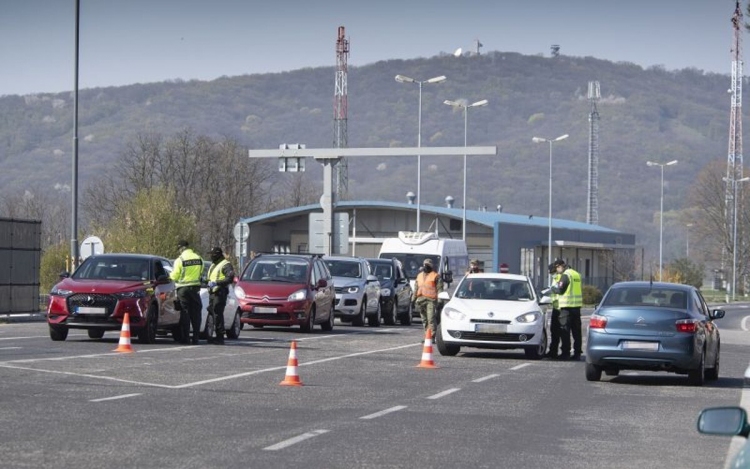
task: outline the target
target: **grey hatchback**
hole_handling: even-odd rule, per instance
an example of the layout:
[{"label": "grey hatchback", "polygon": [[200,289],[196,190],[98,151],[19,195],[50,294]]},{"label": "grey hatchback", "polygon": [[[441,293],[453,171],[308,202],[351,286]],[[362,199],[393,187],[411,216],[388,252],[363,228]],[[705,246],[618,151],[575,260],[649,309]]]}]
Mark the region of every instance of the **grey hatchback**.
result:
[{"label": "grey hatchback", "polygon": [[710,310],[698,289],[689,285],[660,282],[620,282],[611,286],[590,318],[586,348],[586,361],[585,376],[588,381],[600,381],[602,372],[610,376],[615,376],[623,369],[664,371],[687,375],[692,384],[700,386],[707,380],[718,380],[720,361],[720,334],[714,320],[724,317],[725,311],[718,309]]}]

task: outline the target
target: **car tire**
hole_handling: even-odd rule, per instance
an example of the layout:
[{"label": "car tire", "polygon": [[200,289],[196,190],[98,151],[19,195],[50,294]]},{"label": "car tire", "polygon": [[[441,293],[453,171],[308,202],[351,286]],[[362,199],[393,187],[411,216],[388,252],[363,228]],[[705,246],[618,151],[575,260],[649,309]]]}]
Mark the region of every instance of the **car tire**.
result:
[{"label": "car tire", "polygon": [[49,332],[51,340],[56,341],[65,341],[68,335],[69,328],[62,326],[57,326],[49,325]]},{"label": "car tire", "polygon": [[396,298],[391,303],[391,307],[388,313],[384,316],[383,320],[385,325],[395,325],[397,314],[398,307]]},{"label": "car tire", "polygon": [[322,323],[321,327],[323,331],[329,332],[333,330],[335,318],[333,306],[332,306],[329,312],[329,316],[326,322]]},{"label": "car tire", "polygon": [[87,332],[89,338],[92,339],[102,339],[104,335],[105,331],[102,329],[88,329]]},{"label": "car tire", "polygon": [[238,339],[240,335],[242,329],[241,324],[242,324],[240,319],[241,315],[239,310],[237,310],[234,317],[233,321],[230,327],[226,331],[227,338],[232,339]]},{"label": "car tire", "polygon": [[152,344],[156,342],[156,332],[158,328],[158,309],[153,305],[149,307],[146,318],[145,324],[138,333],[139,342],[143,344]]},{"label": "car tire", "polygon": [[200,336],[201,339],[206,340],[212,339],[214,337],[215,327],[215,320],[213,314],[208,313],[206,317],[205,325],[203,331],[201,331]]},{"label": "car tire", "polygon": [[402,325],[406,326],[410,326],[412,323],[412,307],[410,302],[408,306],[407,312],[401,314],[399,319],[401,324]]},{"label": "car tire", "polygon": [[705,353],[706,352],[702,351],[698,368],[693,370],[689,370],[688,375],[688,379],[691,384],[695,386],[701,386],[705,384],[706,377],[705,358]]},{"label": "car tire", "polygon": [[306,319],[300,326],[301,332],[308,333],[312,332],[314,326],[315,316],[315,309],[314,305],[310,308],[310,312]]},{"label": "car tire", "polygon": [[380,302],[378,299],[376,313],[373,315],[369,315],[367,318],[369,327],[379,327],[381,324],[381,309]]},{"label": "car tire", "polygon": [[525,348],[524,350],[526,358],[533,360],[539,360],[543,357],[546,352],[547,340],[547,336],[546,331],[543,331],[542,339],[538,345]]},{"label": "car tire", "polygon": [[602,367],[600,366],[589,363],[587,363],[585,368],[585,372],[586,380],[589,381],[596,382],[601,380],[602,371]]},{"label": "car tire", "polygon": [[715,362],[713,367],[706,370],[705,375],[706,380],[713,381],[718,380],[719,376],[720,368],[720,347],[721,346],[717,345]]},{"label": "car tire", "polygon": [[440,354],[444,356],[454,356],[458,354],[460,350],[460,346],[458,345],[447,343],[443,340],[442,329],[438,327],[436,335],[436,342],[437,348]]},{"label": "car tire", "polygon": [[352,318],[352,325],[360,327],[364,326],[366,315],[366,308],[365,306],[366,302],[366,298],[362,298],[360,310],[357,316]]}]

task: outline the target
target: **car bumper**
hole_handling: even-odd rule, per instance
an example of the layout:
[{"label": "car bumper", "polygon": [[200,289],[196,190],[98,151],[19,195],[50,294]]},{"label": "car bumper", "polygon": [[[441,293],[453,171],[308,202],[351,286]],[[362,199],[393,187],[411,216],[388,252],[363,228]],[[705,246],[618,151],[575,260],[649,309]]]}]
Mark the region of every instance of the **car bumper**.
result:
[{"label": "car bumper", "polygon": [[336,293],[335,312],[335,317],[352,317],[358,315],[361,309],[362,298],[349,294]]},{"label": "car bumper", "polygon": [[[650,336],[635,336],[611,335],[603,333],[589,331],[586,349],[586,361],[594,365],[627,369],[636,369],[674,371],[695,369],[699,366],[701,358],[701,347],[695,344],[696,339],[695,335],[676,336],[665,338]],[[651,347],[654,349],[637,349],[631,347]]]},{"label": "car bumper", "polygon": [[[292,326],[304,324],[307,320],[309,314],[310,308],[306,301],[283,304],[272,304],[264,303],[260,304],[248,303],[240,303],[241,314],[240,321],[245,324],[253,325],[274,326]],[[261,311],[258,311],[262,308],[266,308]]]},{"label": "car bumper", "polygon": [[518,348],[527,346],[538,345],[544,338],[542,320],[528,324],[511,323],[507,324],[491,324],[492,329],[482,330],[476,326],[485,326],[485,325],[461,321],[455,321],[442,316],[440,324],[443,342],[451,344],[484,348]]},{"label": "car bumper", "polygon": [[121,329],[124,316],[128,314],[131,328],[135,329],[144,326],[147,312],[147,302],[143,300],[127,299],[112,300],[108,306],[101,306],[103,312],[94,314],[76,312],[75,307],[69,308],[66,297],[55,296],[50,298],[47,313],[47,320],[50,325],[63,326],[74,329],[92,329],[115,330]]}]

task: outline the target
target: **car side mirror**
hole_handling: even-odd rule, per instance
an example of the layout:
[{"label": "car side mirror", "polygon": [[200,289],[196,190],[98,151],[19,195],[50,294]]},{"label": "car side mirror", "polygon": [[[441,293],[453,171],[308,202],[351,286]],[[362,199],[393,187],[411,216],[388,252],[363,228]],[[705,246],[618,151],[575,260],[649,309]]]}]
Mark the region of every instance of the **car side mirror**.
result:
[{"label": "car side mirror", "polygon": [[448,270],[443,273],[443,281],[448,284],[452,283],[453,281],[453,276],[452,271]]},{"label": "car side mirror", "polygon": [[70,273],[66,271],[64,271],[60,273],[59,276],[60,279],[64,278],[68,278],[70,277]]},{"label": "car side mirror", "polygon": [[538,302],[539,305],[548,305],[552,303],[552,301],[550,297],[546,295],[545,295],[541,297]]},{"label": "car side mirror", "polygon": [[438,299],[443,300],[450,300],[450,294],[447,292],[443,291],[438,293]]},{"label": "car side mirror", "polygon": [[750,431],[750,426],[746,411],[739,407],[715,407],[705,409],[700,413],[697,424],[697,428],[700,433],[715,435],[725,435],[729,436],[734,435],[742,436],[747,438]]},{"label": "car side mirror", "polygon": [[709,315],[711,319],[720,319],[724,317],[725,315],[725,311],[720,309],[715,309],[711,311],[710,315]]},{"label": "car side mirror", "polygon": [[165,275],[161,275],[157,277],[156,282],[158,284],[167,284],[171,282],[171,280],[169,276]]},{"label": "car side mirror", "polygon": [[328,283],[326,279],[319,279],[317,282],[316,287],[319,288],[326,288],[328,285]]},{"label": "car side mirror", "polygon": [[379,282],[378,278],[374,275],[370,274],[371,275],[367,275],[366,280],[368,283],[375,282],[379,283]]}]

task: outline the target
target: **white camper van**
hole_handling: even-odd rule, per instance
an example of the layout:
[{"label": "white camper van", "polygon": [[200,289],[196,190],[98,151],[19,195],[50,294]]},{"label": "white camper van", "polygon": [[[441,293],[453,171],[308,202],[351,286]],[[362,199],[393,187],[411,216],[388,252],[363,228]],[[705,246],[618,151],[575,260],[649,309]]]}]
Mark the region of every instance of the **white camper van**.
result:
[{"label": "white camper van", "polygon": [[396,258],[401,262],[404,272],[409,278],[414,289],[414,282],[421,266],[426,258],[430,258],[443,279],[446,291],[451,293],[468,268],[468,252],[465,242],[461,240],[439,238],[434,232],[420,232],[400,231],[397,238],[386,238],[383,243],[378,258]]}]

